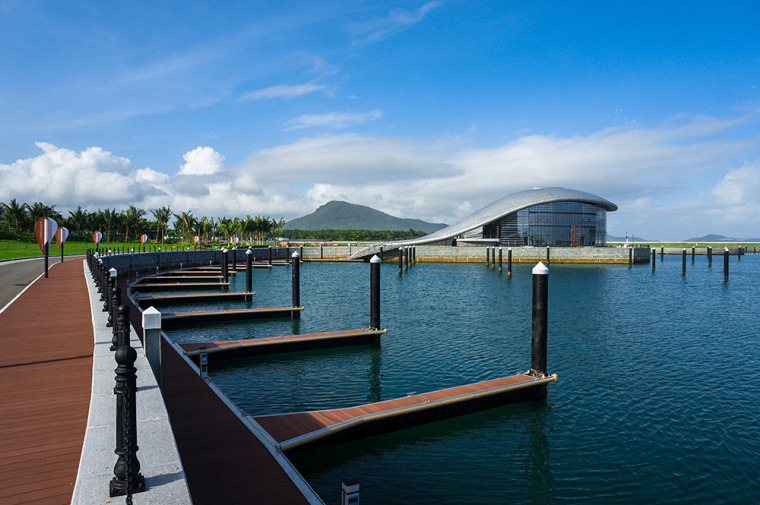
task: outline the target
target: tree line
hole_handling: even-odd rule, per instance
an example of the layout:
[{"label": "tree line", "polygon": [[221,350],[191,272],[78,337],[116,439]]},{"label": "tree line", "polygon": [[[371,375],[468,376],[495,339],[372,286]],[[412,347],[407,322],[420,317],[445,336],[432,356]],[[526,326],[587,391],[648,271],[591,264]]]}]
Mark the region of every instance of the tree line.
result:
[{"label": "tree line", "polygon": [[[151,217],[145,209],[131,205],[126,209],[118,211],[114,208],[90,212],[78,206],[75,211],[71,211],[65,216],[56,209],[56,205],[47,205],[41,202],[30,204],[12,200],[0,203],[0,227],[15,235],[32,234],[34,230],[34,225],[40,218],[51,217],[61,226],[68,228],[71,240],[90,241],[93,233],[97,231],[102,232],[104,242],[127,242],[138,240],[142,234],[146,234],[155,242],[178,242],[192,243],[196,235],[202,243],[216,242],[222,237],[227,243],[236,237],[252,242],[262,243],[278,235],[285,222],[282,218],[278,220],[263,216],[252,216],[230,218],[196,217],[189,211],[176,214],[168,206],[150,210]],[[174,217],[173,228],[168,225]]]}]

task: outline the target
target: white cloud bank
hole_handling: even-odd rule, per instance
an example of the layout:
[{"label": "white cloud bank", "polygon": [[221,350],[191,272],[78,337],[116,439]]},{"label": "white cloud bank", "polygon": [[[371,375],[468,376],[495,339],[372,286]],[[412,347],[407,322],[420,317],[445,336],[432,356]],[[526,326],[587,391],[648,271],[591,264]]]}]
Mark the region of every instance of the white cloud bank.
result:
[{"label": "white cloud bank", "polygon": [[731,139],[723,135],[737,123],[702,117],[689,122],[652,129],[610,128],[590,135],[565,138],[547,135],[524,136],[494,148],[461,147],[462,140],[449,138],[419,139],[356,136],[348,134],[313,137],[254,152],[247,161],[226,167],[224,156],[210,147],[199,147],[183,155],[186,163],[172,176],[150,168],[135,169],[129,160],[93,146],[79,153],[38,142],[41,155],[0,166],[0,200],[42,201],[63,210],[76,208],[123,207],[133,204],[150,209],[168,205],[177,212],[191,209],[196,215],[225,216],[262,214],[289,219],[313,212],[316,207],[334,199],[367,205],[394,215],[451,223],[511,192],[539,186],[561,186],[588,191],[615,202],[621,209],[608,215],[610,233],[631,233],[651,239],[680,239],[708,233],[760,236],[760,160],[757,155],[758,137]]}]

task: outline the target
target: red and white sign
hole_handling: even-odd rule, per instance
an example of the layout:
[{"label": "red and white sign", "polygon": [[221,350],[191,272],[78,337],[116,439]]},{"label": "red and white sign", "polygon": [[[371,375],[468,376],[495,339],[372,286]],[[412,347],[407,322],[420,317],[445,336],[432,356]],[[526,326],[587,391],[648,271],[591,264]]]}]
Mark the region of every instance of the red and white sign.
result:
[{"label": "red and white sign", "polygon": [[195,236],[194,239],[194,244],[197,245],[199,244],[200,240],[199,236]]},{"label": "red and white sign", "polygon": [[56,221],[51,218],[40,218],[35,224],[35,235],[38,241],[38,243],[43,254],[46,254],[46,248],[50,243],[58,228]]},{"label": "red and white sign", "polygon": [[65,242],[69,234],[69,230],[65,227],[60,227],[55,234],[55,237],[58,244],[60,249],[62,249]]},{"label": "red and white sign", "polygon": [[98,231],[96,232],[94,232],[92,236],[93,242],[94,243],[97,248],[102,238],[102,233]]},{"label": "red and white sign", "polygon": [[148,236],[145,234],[144,234],[140,236],[141,241],[141,245],[145,245],[146,241],[147,243]]}]

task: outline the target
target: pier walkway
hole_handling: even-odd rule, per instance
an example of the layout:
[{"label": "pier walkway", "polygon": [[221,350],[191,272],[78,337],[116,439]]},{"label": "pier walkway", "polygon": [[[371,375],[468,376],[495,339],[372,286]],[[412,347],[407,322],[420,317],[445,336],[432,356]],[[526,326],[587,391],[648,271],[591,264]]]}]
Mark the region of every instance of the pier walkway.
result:
[{"label": "pier walkway", "polygon": [[81,260],[70,260],[50,266],[48,278],[39,279],[22,292],[0,315],[0,465],[0,502],[7,505],[18,503],[56,504],[71,503],[89,414],[93,361],[93,331],[87,290]]}]

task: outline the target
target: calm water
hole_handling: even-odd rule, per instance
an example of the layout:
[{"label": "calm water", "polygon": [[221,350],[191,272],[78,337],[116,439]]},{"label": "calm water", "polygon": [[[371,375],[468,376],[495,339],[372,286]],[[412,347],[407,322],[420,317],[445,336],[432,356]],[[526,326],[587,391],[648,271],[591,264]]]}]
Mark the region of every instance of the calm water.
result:
[{"label": "calm water", "polygon": [[[681,276],[681,256],[666,257],[653,274],[650,267],[550,265],[548,370],[560,376],[544,400],[508,406],[292,456],[292,461],[327,503],[339,503],[341,477],[354,476],[360,478],[362,504],[519,503],[760,503],[760,312],[757,308],[760,256],[747,255],[740,261],[731,257],[731,280],[723,281],[722,257],[716,257],[711,270],[702,256]],[[382,265],[382,324],[388,331],[380,346],[363,346],[239,360],[220,366],[212,361],[211,378],[249,415],[344,407],[514,374],[529,369],[531,324],[530,265],[515,265],[512,279],[482,265],[417,264],[401,277],[394,263]],[[170,332],[177,341],[228,340],[367,327],[369,320],[369,266],[365,264],[306,264],[302,266],[301,302],[306,308],[300,320],[281,319],[209,326]],[[290,268],[254,271],[255,307],[290,305]],[[232,290],[244,290],[245,276],[233,280]]]}]

